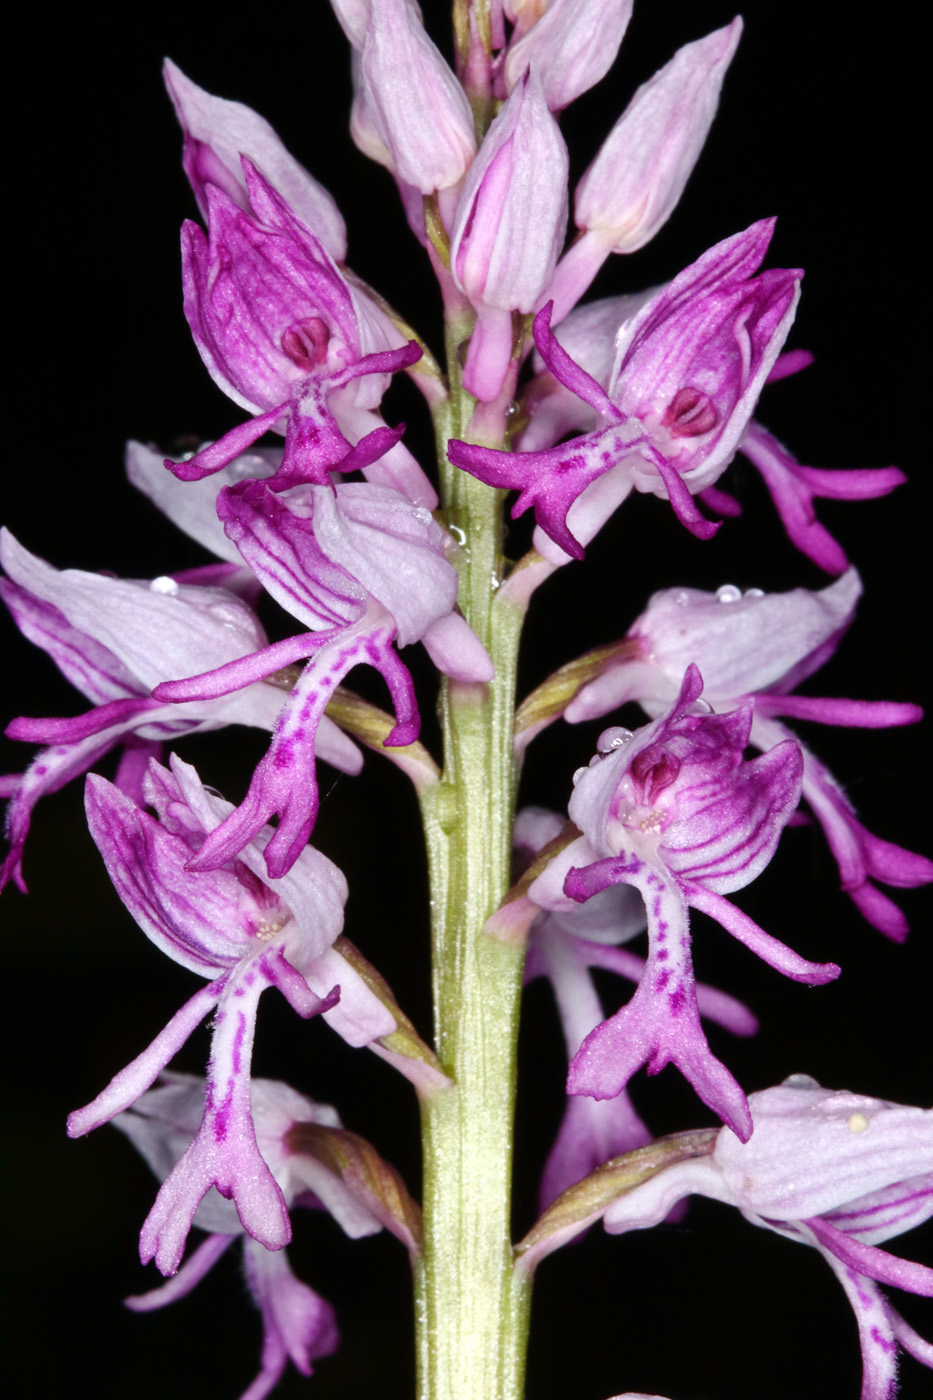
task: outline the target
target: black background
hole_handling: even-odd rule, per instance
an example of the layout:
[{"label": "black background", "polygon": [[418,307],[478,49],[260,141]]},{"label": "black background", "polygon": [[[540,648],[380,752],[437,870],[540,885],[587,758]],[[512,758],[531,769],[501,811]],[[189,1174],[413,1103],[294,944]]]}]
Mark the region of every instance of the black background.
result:
[{"label": "black background", "polygon": [[[206,561],[123,481],[122,444],[130,435],[169,447],[179,434],[218,435],[240,419],[201,367],[181,315],[176,229],[195,209],[178,163],[180,139],[158,75],[164,52],[208,90],[252,104],[341,202],[350,230],[349,263],[439,343],[430,274],[397,209],[391,179],[356,153],[346,132],[350,69],[344,40],[326,4],[225,12],[197,1],[153,8],[132,28],[125,9],[73,7],[22,14],[22,44],[7,76],[7,343],[18,371],[7,412],[4,519],[26,546],[57,564],[145,577]],[[928,603],[928,511],[924,274],[917,207],[919,43],[904,3],[886,6],[872,29],[852,26],[849,7],[754,1],[707,148],[674,217],[647,249],[604,270],[596,294],[634,290],[668,278],[713,243],[767,214],[780,216],[770,264],[806,268],[804,295],[789,345],[813,349],[816,366],[767,392],[759,416],[809,463],[826,466],[901,464],[913,482],[884,501],[819,508],[862,571],[867,593],[849,638],[809,692],[922,701]],[[31,894],[5,893],[9,1249],[16,1394],[233,1398],[255,1371],[260,1332],[231,1258],[187,1300],[148,1318],[123,1312],[120,1297],[153,1284],[135,1260],[135,1234],[154,1192],[146,1169],[115,1131],[68,1143],[63,1119],[136,1054],[194,989],[190,975],[158,955],[119,906],[82,824],[79,784],[40,804],[25,860]],[[817,1256],[701,1202],[682,1225],[612,1240],[599,1231],[542,1266],[533,1321],[528,1400],[597,1400],[633,1388],[686,1400],[856,1397],[860,1364],[852,1319],[840,1289]],[[916,931],[898,948],[867,926],[835,888],[834,870],[818,832],[790,830],[773,865],[739,903],[805,955],[843,964],[839,984],[811,990],[786,982],[698,917],[697,974],[747,999],[763,1020],[757,1043],[710,1039],[749,1091],[805,1070],[824,1082],[910,1103],[929,1102],[930,935],[921,927],[922,895],[902,895]],[[633,500],[577,566],[541,590],[523,654],[523,690],[570,656],[623,633],[654,589],[673,585],[820,586],[821,574],[786,543],[757,479],[737,465],[726,482],[746,503],[746,516],[701,545],[653,497]],[[413,800],[402,778],[370,755],[363,777],[329,782],[315,841],[349,873],[348,932],[383,971],[424,1031],[429,1029],[424,883]],[[297,1220],[294,1267],[338,1306],[345,1345],[307,1384],[291,1371],[278,1394],[401,1400],[413,1391],[411,1315],[402,1250],[388,1237],[348,1243],[329,1220]],[[270,995],[261,1010],[255,1070],[338,1106],[348,1126],[369,1136],[418,1185],[417,1123],[408,1088],[374,1057],[350,1051],[320,1023],[304,1024]],[[929,842],[922,733],[914,730],[809,735],[877,834],[916,849]],[[726,0],[642,0],[611,76],[562,119],[578,175],[634,89],[676,49],[733,17]],[[555,1018],[544,989],[532,988],[522,1038],[515,1231],[531,1224],[535,1177],[559,1117],[562,1062]],[[76,714],[82,702],[4,618],[10,714]],[[559,807],[599,728],[557,726],[533,747],[524,798]],[[238,798],[262,737],[237,731],[180,746],[211,784]],[[711,1120],[672,1069],[632,1087],[641,1110],[659,1133]],[[417,399],[402,386],[386,406],[389,422],[405,417],[426,463],[430,440]],[[901,1400],[923,1394],[927,1375],[907,1361]],[[208,1039],[201,1031],[176,1063],[201,1069]],[[428,4],[428,21],[444,46],[444,6]],[[906,1297],[902,1309],[930,1334],[922,1303]],[[23,766],[23,748],[5,743],[4,770]],[[922,1257],[923,1232],[904,1241],[904,1254]]]}]

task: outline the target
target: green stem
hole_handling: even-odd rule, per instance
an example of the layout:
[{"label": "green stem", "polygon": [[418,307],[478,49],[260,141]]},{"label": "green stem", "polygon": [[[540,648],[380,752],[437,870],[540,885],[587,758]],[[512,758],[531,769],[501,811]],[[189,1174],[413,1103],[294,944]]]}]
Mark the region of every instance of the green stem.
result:
[{"label": "green stem", "polygon": [[[442,462],[442,482],[448,519],[463,535],[459,605],[491,655],[497,673],[491,685],[446,682],[440,699],[446,749],[443,781],[425,796],[424,813],[431,882],[435,1050],[454,1087],[424,1096],[423,1117],[425,1250],[415,1278],[419,1400],[521,1400],[531,1285],[522,1271],[515,1272],[510,1225],[512,1152],[518,1016],[525,949],[485,934],[482,927],[508,889],[511,839],[517,773],[512,754],[515,670],[522,614],[495,595],[503,572],[501,494]],[[439,429],[440,440],[461,435],[473,401],[452,384],[451,411]]]}]

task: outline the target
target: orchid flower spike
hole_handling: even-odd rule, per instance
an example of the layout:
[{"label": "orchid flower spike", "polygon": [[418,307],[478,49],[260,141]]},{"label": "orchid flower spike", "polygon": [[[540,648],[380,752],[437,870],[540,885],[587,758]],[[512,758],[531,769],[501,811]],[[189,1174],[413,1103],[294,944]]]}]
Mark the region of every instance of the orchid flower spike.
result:
[{"label": "orchid flower spike", "polygon": [[285,874],[311,835],[319,804],[313,740],[329,700],[346,673],[359,663],[374,666],[387,681],[398,721],[384,743],[401,747],[416,740],[420,724],[412,679],[393,646],[422,640],[436,664],[449,675],[468,681],[490,681],[494,672],[487,653],[456,609],[457,571],[446,556],[454,541],[424,507],[416,507],[396,491],[367,483],[301,486],[277,493],[263,480],[248,479],[222,487],[216,507],[229,539],[271,596],[309,629],[227,665],[158,686],[156,699],[176,703],[200,702],[228,695],[304,658],[312,658],[295,685],[267,753],[255,771],[245,801],[204,844],[191,868],[206,869],[226,863],[275,814],[280,822],[264,853],[270,874]]},{"label": "orchid flower spike", "polygon": [[[22,854],[36,801],[88,770],[115,746],[124,748],[116,785],[138,800],[146,764],[169,738],[237,723],[274,731],[286,699],[280,687],[259,682],[226,697],[177,705],[151,698],[159,682],[203,668],[205,662],[219,667],[265,648],[266,634],[243,593],[258,594],[258,585],[231,548],[234,561],[152,580],[121,580],[77,570],[59,571],[24,549],[7,530],[0,531],[0,561],[8,577],[0,579],[0,594],[24,635],[47,651],[69,681],[95,706],[76,718],[16,718],[6,731],[11,738],[48,745],[19,779],[11,783],[6,825],[10,850],[0,870],[0,889],[12,877],[23,891]],[[358,773],[363,760],[355,744],[326,716],[316,735],[316,755],[348,773]]]},{"label": "orchid flower spike", "polygon": [[[580,689],[564,711],[570,723],[601,717],[627,701],[638,700],[652,717],[676,696],[685,667],[694,660],[704,675],[704,698],[720,713],[747,702],[754,706],[749,742],[763,752],[794,736],[779,717],[847,727],[882,728],[917,723],[924,712],[914,704],[801,696],[791,693],[833,654],[853,619],[862,586],[856,570],[851,570],[820,592],[803,589],[771,594],[724,585],[714,593],[676,587],[655,594],[598,676]],[[907,923],[901,911],[872,881],[909,889],[933,880],[933,861],[873,836],[861,823],[839,783],[810,750],[800,743],[803,760],[802,795],[822,828],[839,867],[842,887],[870,923],[897,941],[906,937]]]},{"label": "orchid flower spike", "polygon": [[269,880],[261,852],[273,833],[267,828],[224,869],[193,873],[189,862],[230,811],[230,805],[205,790],[193,768],[173,757],[171,772],[151,762],[143,793],[158,817],[150,816],[106,781],[93,775],[88,779],[86,803],[90,830],[120,897],[148,938],[173,960],[210,981],[179,1010],[153,1042],[89,1104],[70,1115],[67,1132],[73,1137],[84,1135],[137,1102],[208,1012],[213,1014],[212,1044],[203,1114],[195,1138],[162,1187],[140,1237],[144,1263],[152,1257],[165,1275],[177,1271],[187,1234],[201,1201],[212,1186],[234,1202],[243,1228],[268,1249],[281,1248],[291,1236],[284,1194],[260,1154],[250,1107],[250,1063],[258,1000],[265,989],[275,985],[303,1018],[323,1013],[344,1039],[358,1047],[393,1032],[396,1024],[384,1005],[332,946],[342,929],[347,887],[342,873],[322,854],[307,846],[286,878]]},{"label": "orchid flower spike", "polygon": [[802,273],[777,269],[753,276],[769,245],[774,222],[766,219],[708,251],[622,325],[616,337],[615,360],[607,390],[570,358],[550,329],[551,305],[547,305],[534,321],[535,342],[548,371],[597,413],[597,429],[549,450],[507,453],[452,439],[447,453],[451,462],[491,485],[521,490],[512,518],[533,505],[537,523],[558,549],[543,547],[556,565],[584,555],[583,547],[632,488],[668,498],[679,520],[696,536],[707,539],[718,529],[699,512],[693,497],[716,482],[737,449],[761,390],[792,323]]},{"label": "orchid flower spike", "polygon": [[862,1400],[894,1400],[898,1347],[902,1347],[924,1365],[933,1367],[933,1349],[898,1313],[877,1286],[882,1283],[928,1297],[933,1296],[933,1269],[898,1258],[876,1246],[917,1226],[933,1214],[933,1112],[847,1092],[826,1090],[807,1075],[794,1075],[779,1086],[748,1096],[754,1132],[744,1144],[728,1127],[721,1129],[710,1155],[672,1165],[612,1203],[604,1214],[605,1230],[615,1234],[661,1222],[676,1202],[695,1193],[736,1206],[750,1222],[817,1249],[837,1275],[857,1319],[863,1359]]},{"label": "orchid flower spike", "polygon": [[209,235],[190,220],[183,227],[182,242],[185,313],[197,347],[212,378],[226,394],[255,417],[185,461],[167,464],[181,480],[194,480],[223,468],[271,428],[285,434],[285,454],[274,484],[278,490],[302,482],[327,483],[331,470],[364,470],[372,478],[406,491],[414,501],[434,507],[437,495],[400,441],[402,430],[389,430],[375,412],[392,374],[421,358],[416,341],[406,341],[378,305],[347,281],[325,249],[253,163],[244,157],[243,166],[250,213],[213,184],[207,187]]},{"label": "orchid flower spike", "polygon": [[[645,905],[635,887],[620,884],[607,887],[584,904],[574,904],[571,909],[542,910],[530,928],[525,984],[542,975],[551,982],[571,1063],[586,1038],[605,1019],[591,971],[601,967],[638,984],[646,969],[646,959],[622,946],[645,931]],[[652,1141],[625,1088],[615,1098],[598,1100],[585,1096],[569,1096],[560,1128],[545,1165],[538,1197],[542,1212],[561,1193],[605,1161]],[[742,1003],[714,987],[699,982],[695,988],[700,1014],[740,1036],[756,1034],[758,1021]],[[560,834],[564,820],[557,814],[537,808],[525,808],[515,820],[514,846],[522,858],[533,858],[545,844]]]},{"label": "orchid flower spike", "polygon": [[649,956],[632,1001],[587,1036],[569,1068],[568,1092],[603,1099],[615,1097],[644,1062],[652,1074],[673,1061],[703,1099],[745,1141],[752,1127],[744,1094],[725,1066],[712,1055],[701,1028],[690,952],[689,907],[706,912],[771,966],[795,980],[819,985],[839,975],[837,965],[810,963],[766,933],[723,896],[750,883],[770,860],[784,826],[798,803],[803,762],[796,743],[786,740],[752,762],[743,758],[753,717],[749,704],[725,715],[698,710],[702,688],[700,672],[691,664],[673,706],[659,719],[634,733],[618,728],[605,731],[590,766],[578,771],[568,815],[583,834],[550,863],[529,888],[529,897],[544,909],[566,910],[619,883],[635,886],[644,900],[648,920]]},{"label": "orchid flower spike", "polygon": [[[212,1187],[199,1206],[193,1224],[207,1233],[172,1278],[151,1291],[125,1299],[132,1312],[153,1312],[189,1294],[233,1243],[241,1241],[246,1285],[263,1319],[262,1369],[240,1400],[262,1400],[280,1380],[289,1359],[303,1376],[312,1375],[312,1362],[335,1352],[340,1340],[331,1304],[293,1275],[285,1250],[270,1251],[245,1231],[234,1206]],[[340,1120],[334,1108],[311,1101],[281,1082],[254,1078],[250,1088],[250,1102],[258,1149],[291,1211],[296,1205],[324,1208],[352,1239],[378,1232],[382,1223],[319,1161],[296,1145],[297,1129],[309,1125],[340,1129]],[[167,1073],[128,1110],[114,1118],[114,1126],[126,1135],[161,1182],[177,1167],[198,1134],[206,1086],[203,1079],[189,1075]]]}]

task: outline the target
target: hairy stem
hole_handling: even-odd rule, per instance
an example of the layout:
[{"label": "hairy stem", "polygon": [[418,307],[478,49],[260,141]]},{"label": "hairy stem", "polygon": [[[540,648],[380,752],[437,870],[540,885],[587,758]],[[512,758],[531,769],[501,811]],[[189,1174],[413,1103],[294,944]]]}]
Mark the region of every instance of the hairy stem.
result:
[{"label": "hairy stem", "polygon": [[[442,462],[441,476],[447,518],[462,540],[460,604],[467,619],[489,651],[497,672],[491,685],[446,682],[441,699],[446,758],[442,783],[425,796],[425,820],[431,880],[435,1050],[454,1087],[426,1096],[423,1107],[425,1253],[416,1278],[419,1400],[519,1400],[523,1392],[530,1284],[522,1271],[515,1272],[510,1227],[511,1180],[517,1032],[524,948],[483,933],[483,925],[508,889],[511,836],[517,772],[512,753],[515,669],[522,613],[496,596],[503,573],[501,494]],[[473,401],[458,388],[455,327],[450,356],[452,391],[447,420],[439,424],[439,445],[465,432]]]}]

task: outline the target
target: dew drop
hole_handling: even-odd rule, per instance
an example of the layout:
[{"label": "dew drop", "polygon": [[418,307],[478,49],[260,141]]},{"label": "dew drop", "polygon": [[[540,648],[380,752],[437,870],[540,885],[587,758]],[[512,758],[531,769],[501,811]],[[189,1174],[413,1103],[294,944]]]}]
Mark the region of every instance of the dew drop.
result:
[{"label": "dew drop", "polygon": [[460,546],[465,546],[466,542],[466,533],[458,526],[452,524],[448,526],[449,531]]},{"label": "dew drop", "polygon": [[633,736],[632,731],[623,727],[616,726],[605,729],[599,736],[596,747],[600,754],[606,755],[628,743]]},{"label": "dew drop", "polygon": [[586,766],[581,766],[574,772],[572,780],[573,784],[576,785],[581,777],[582,776],[587,773],[588,769]]},{"label": "dew drop", "polygon": [[719,602],[725,604],[733,603],[741,600],[742,596],[742,591],[734,585],[730,584],[726,584],[718,588],[716,595]]},{"label": "dew drop", "polygon": [[154,593],[169,596],[176,596],[179,592],[179,585],[174,579],[168,576],[160,576],[153,579],[149,585],[149,590]]},{"label": "dew drop", "polygon": [[760,598],[765,596],[764,590],[757,588],[750,588],[745,590],[744,598]]},{"label": "dew drop", "polygon": [[689,605],[689,595],[686,590],[681,589],[676,592],[674,599],[675,604],[682,607]]}]

